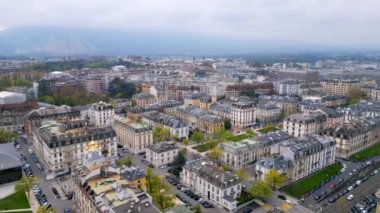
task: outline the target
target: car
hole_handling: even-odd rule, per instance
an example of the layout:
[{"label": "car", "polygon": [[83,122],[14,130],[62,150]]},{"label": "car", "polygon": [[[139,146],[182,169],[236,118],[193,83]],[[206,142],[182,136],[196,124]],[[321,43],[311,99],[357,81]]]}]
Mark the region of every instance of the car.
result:
[{"label": "car", "polygon": [[340,184],[344,182],[344,178],[340,178],[338,181],[338,184]]},{"label": "car", "polygon": [[154,168],[154,165],[153,164],[149,164],[147,165],[151,168]]},{"label": "car", "polygon": [[377,174],[378,172],[377,168],[376,170],[373,171],[374,174]]},{"label": "car", "polygon": [[332,196],[331,198],[329,198],[328,202],[331,203],[335,202],[335,200]]},{"label": "car", "polygon": [[64,209],[64,213],[70,213],[70,210],[66,208]]},{"label": "car", "polygon": [[332,189],[336,188],[337,185],[338,184],[334,183],[330,185],[331,190]]},{"label": "car", "polygon": [[31,155],[33,152],[33,150],[31,146],[28,150],[28,151]]},{"label": "car", "polygon": [[353,200],[354,196],[355,195],[351,194],[347,196],[347,200],[349,201]]},{"label": "car", "polygon": [[165,165],[162,165],[158,168],[163,169],[164,169],[168,166]]},{"label": "car", "polygon": [[287,199],[285,195],[278,195],[277,197],[283,200],[286,200]]},{"label": "car", "polygon": [[253,212],[253,209],[251,208],[245,208],[243,211],[243,213],[249,213]]},{"label": "car", "polygon": [[202,203],[206,201],[206,199],[204,198],[199,198],[198,202],[202,204]]},{"label": "car", "polygon": [[352,176],[354,174],[350,172],[349,175]]},{"label": "car", "polygon": [[320,193],[321,197],[327,194],[327,191],[324,191]]},{"label": "car", "polygon": [[316,195],[314,198],[314,200],[318,201],[321,197],[319,196],[321,195]]},{"label": "car", "polygon": [[356,183],[356,185],[360,185],[361,184],[361,180],[357,180]]},{"label": "car", "polygon": [[206,201],[202,203],[202,206],[205,208],[213,208],[214,206],[208,202]]}]

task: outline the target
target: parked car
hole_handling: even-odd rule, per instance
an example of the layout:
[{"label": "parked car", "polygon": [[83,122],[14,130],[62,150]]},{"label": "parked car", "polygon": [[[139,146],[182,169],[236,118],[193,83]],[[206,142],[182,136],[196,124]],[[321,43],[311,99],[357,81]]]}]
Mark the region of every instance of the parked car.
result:
[{"label": "parked car", "polygon": [[347,196],[347,200],[351,201],[352,199],[353,201],[354,196],[355,195],[351,194]]}]

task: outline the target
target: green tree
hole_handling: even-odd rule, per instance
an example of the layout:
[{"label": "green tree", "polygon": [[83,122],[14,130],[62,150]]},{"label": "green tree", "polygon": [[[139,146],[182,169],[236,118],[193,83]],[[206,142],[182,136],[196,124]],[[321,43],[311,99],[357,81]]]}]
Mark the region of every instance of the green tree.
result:
[{"label": "green tree", "polygon": [[286,181],[284,176],[277,171],[278,170],[270,169],[265,175],[265,183],[269,185],[272,189],[278,188],[284,185],[285,181]]},{"label": "green tree", "polygon": [[124,157],[119,159],[118,161],[117,159],[117,165],[120,167],[124,165],[128,167],[129,167],[133,166],[133,162],[130,156],[124,156]]},{"label": "green tree", "polygon": [[182,141],[185,146],[188,146],[190,141],[189,140],[188,138],[184,138],[186,139],[182,139],[184,140]]},{"label": "green tree", "polygon": [[349,104],[350,105],[356,104],[359,103],[360,99],[364,96],[363,92],[359,89],[352,89],[349,94],[348,96]]},{"label": "green tree", "polygon": [[155,181],[155,189],[153,193],[151,194],[152,196],[153,201],[156,205],[161,211],[165,211],[173,207],[174,207],[175,203],[174,202],[174,196],[171,192],[170,194],[170,187],[167,183],[166,184],[164,179],[158,178],[158,176],[156,176]]},{"label": "green tree", "polygon": [[182,172],[182,167],[185,165],[186,161],[186,159],[183,153],[181,152],[180,151],[174,160],[171,167],[169,171],[176,176],[179,177],[181,170]]},{"label": "green tree", "polygon": [[109,95],[113,97],[122,98],[130,98],[137,92],[134,84],[123,81],[119,78],[115,78],[109,83],[108,90]]},{"label": "green tree", "polygon": [[224,164],[221,166],[224,171],[230,171],[231,169],[228,165]]},{"label": "green tree", "polygon": [[227,119],[225,120],[224,121],[224,129],[226,130],[230,130],[232,126],[231,123],[232,122],[228,119]]},{"label": "green tree", "polygon": [[247,172],[244,168],[240,168],[240,169],[235,170],[235,174],[239,176],[238,177],[241,179],[239,180],[246,181],[249,179],[249,176]]},{"label": "green tree", "polygon": [[187,149],[186,148],[182,148],[180,151],[184,157],[185,155],[186,157]]},{"label": "green tree", "polygon": [[204,139],[204,135],[199,131],[197,131],[192,134],[191,139],[197,143],[201,143]]},{"label": "green tree", "polygon": [[249,192],[253,197],[258,198],[267,199],[271,197],[271,190],[269,186],[269,185],[264,182],[260,181],[256,181],[249,190]]},{"label": "green tree", "polygon": [[37,178],[35,177],[24,176],[16,183],[15,187],[15,191],[19,192],[20,191],[25,191],[29,192],[32,187],[32,186],[37,184]]},{"label": "green tree", "polygon": [[246,134],[248,134],[250,136],[254,136],[255,134],[253,130],[251,129],[253,128],[249,128],[246,130]]},{"label": "green tree", "polygon": [[5,143],[9,142],[14,139],[16,138],[17,134],[13,133],[14,132],[9,132],[2,129],[0,129],[0,143]]},{"label": "green tree", "polygon": [[170,130],[167,128],[162,128],[160,133],[160,137],[161,141],[169,140],[171,135]]},{"label": "green tree", "polygon": [[54,208],[47,209],[45,206],[39,206],[37,209],[36,213],[57,213],[57,210]]},{"label": "green tree", "polygon": [[194,213],[202,213],[201,208],[199,204],[197,204],[194,208]]},{"label": "green tree", "polygon": [[209,151],[208,156],[211,160],[213,160],[217,162],[219,162],[220,159],[222,155],[222,151],[220,147],[218,146],[215,147]]},{"label": "green tree", "polygon": [[147,192],[150,193],[154,190],[154,185],[153,180],[154,176],[152,168],[148,167],[147,166],[146,173],[146,182],[145,180],[146,188]]},{"label": "green tree", "polygon": [[161,135],[162,127],[160,126],[156,126],[155,128],[154,126],[153,133],[153,137],[154,141],[159,142],[157,141],[162,141],[161,139]]}]

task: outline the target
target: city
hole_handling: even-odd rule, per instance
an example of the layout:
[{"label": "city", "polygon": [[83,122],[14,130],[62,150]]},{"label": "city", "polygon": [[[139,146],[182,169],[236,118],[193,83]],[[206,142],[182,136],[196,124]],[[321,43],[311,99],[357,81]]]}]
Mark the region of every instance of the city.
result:
[{"label": "city", "polygon": [[[354,37],[344,37],[338,29],[333,29],[329,38],[323,36],[316,30],[314,45],[301,47],[290,42],[273,50],[274,42],[251,45],[243,32],[250,25],[241,13],[246,12],[249,20],[257,20],[243,8],[250,5],[239,0],[234,6],[224,1],[218,4],[205,3],[194,0],[194,4],[167,2],[161,3],[115,1],[113,5],[98,1],[85,4],[79,1],[76,9],[71,3],[56,4],[44,0],[34,2],[28,11],[23,7],[19,10],[33,18],[19,17],[10,22],[8,13],[0,16],[0,213],[193,213],[380,213],[380,100],[380,51],[376,50],[378,41],[361,34],[362,39],[372,43],[362,43]],[[282,11],[268,16],[282,23],[281,16],[292,10],[288,4],[277,2]],[[299,46],[306,40],[298,37],[299,29],[294,29],[294,34],[283,33],[284,39],[295,38]],[[260,25],[258,20],[256,25],[269,41],[275,33]],[[304,30],[305,39],[312,37],[306,24],[299,21],[300,29]],[[229,35],[212,41],[197,39],[217,34]],[[232,36],[230,30],[220,30],[218,23],[227,28],[234,26],[237,33]],[[147,35],[133,34],[128,41],[129,30],[135,28]],[[265,11],[275,5],[253,4]],[[298,6],[311,13],[312,8],[297,2]],[[332,3],[326,6],[338,13],[338,5]],[[350,12],[357,2],[340,9]],[[171,35],[161,34],[161,31],[146,31],[145,26],[150,30],[159,28]],[[165,27],[182,31],[180,37]],[[93,23],[82,18],[94,14]],[[157,20],[147,13],[157,10]],[[346,38],[353,44],[339,46]],[[195,21],[202,36],[196,37]],[[67,24],[71,24],[79,29],[66,30]],[[186,19],[199,16],[203,17],[203,21]],[[0,3],[0,8],[5,12],[8,5]],[[121,23],[128,18],[137,24]],[[231,16],[222,16],[231,7]],[[112,36],[97,31],[104,28]],[[377,6],[364,6],[370,12]],[[185,29],[181,22],[187,23],[191,30]],[[205,10],[204,5],[220,10]],[[315,3],[316,11],[322,11],[319,4]],[[215,32],[206,31],[213,25]],[[357,13],[352,18],[362,19]],[[305,19],[312,19],[307,12]],[[64,9],[71,12],[62,15]],[[210,17],[200,15],[206,12]],[[187,39],[186,46],[181,39]],[[316,29],[320,26],[313,22]]]}]

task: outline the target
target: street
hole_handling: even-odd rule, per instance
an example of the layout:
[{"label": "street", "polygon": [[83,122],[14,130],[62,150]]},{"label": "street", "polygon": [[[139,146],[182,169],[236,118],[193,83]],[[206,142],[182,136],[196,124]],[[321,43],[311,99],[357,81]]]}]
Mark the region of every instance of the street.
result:
[{"label": "street", "polygon": [[[45,173],[41,172],[34,161],[33,160],[30,153],[28,151],[29,147],[33,146],[30,142],[28,143],[20,143],[20,148],[19,152],[23,154],[26,157],[27,161],[30,165],[34,175],[38,180],[38,184],[39,184],[42,190],[42,191],[46,196],[48,201],[52,206],[52,207],[56,209],[58,213],[63,212],[65,208],[71,209],[75,209],[73,207],[74,203],[72,200],[58,199],[55,197],[51,189],[52,185],[59,185],[57,184],[56,184],[56,180],[46,180],[46,176]],[[62,194],[60,198],[64,198]]]}]

